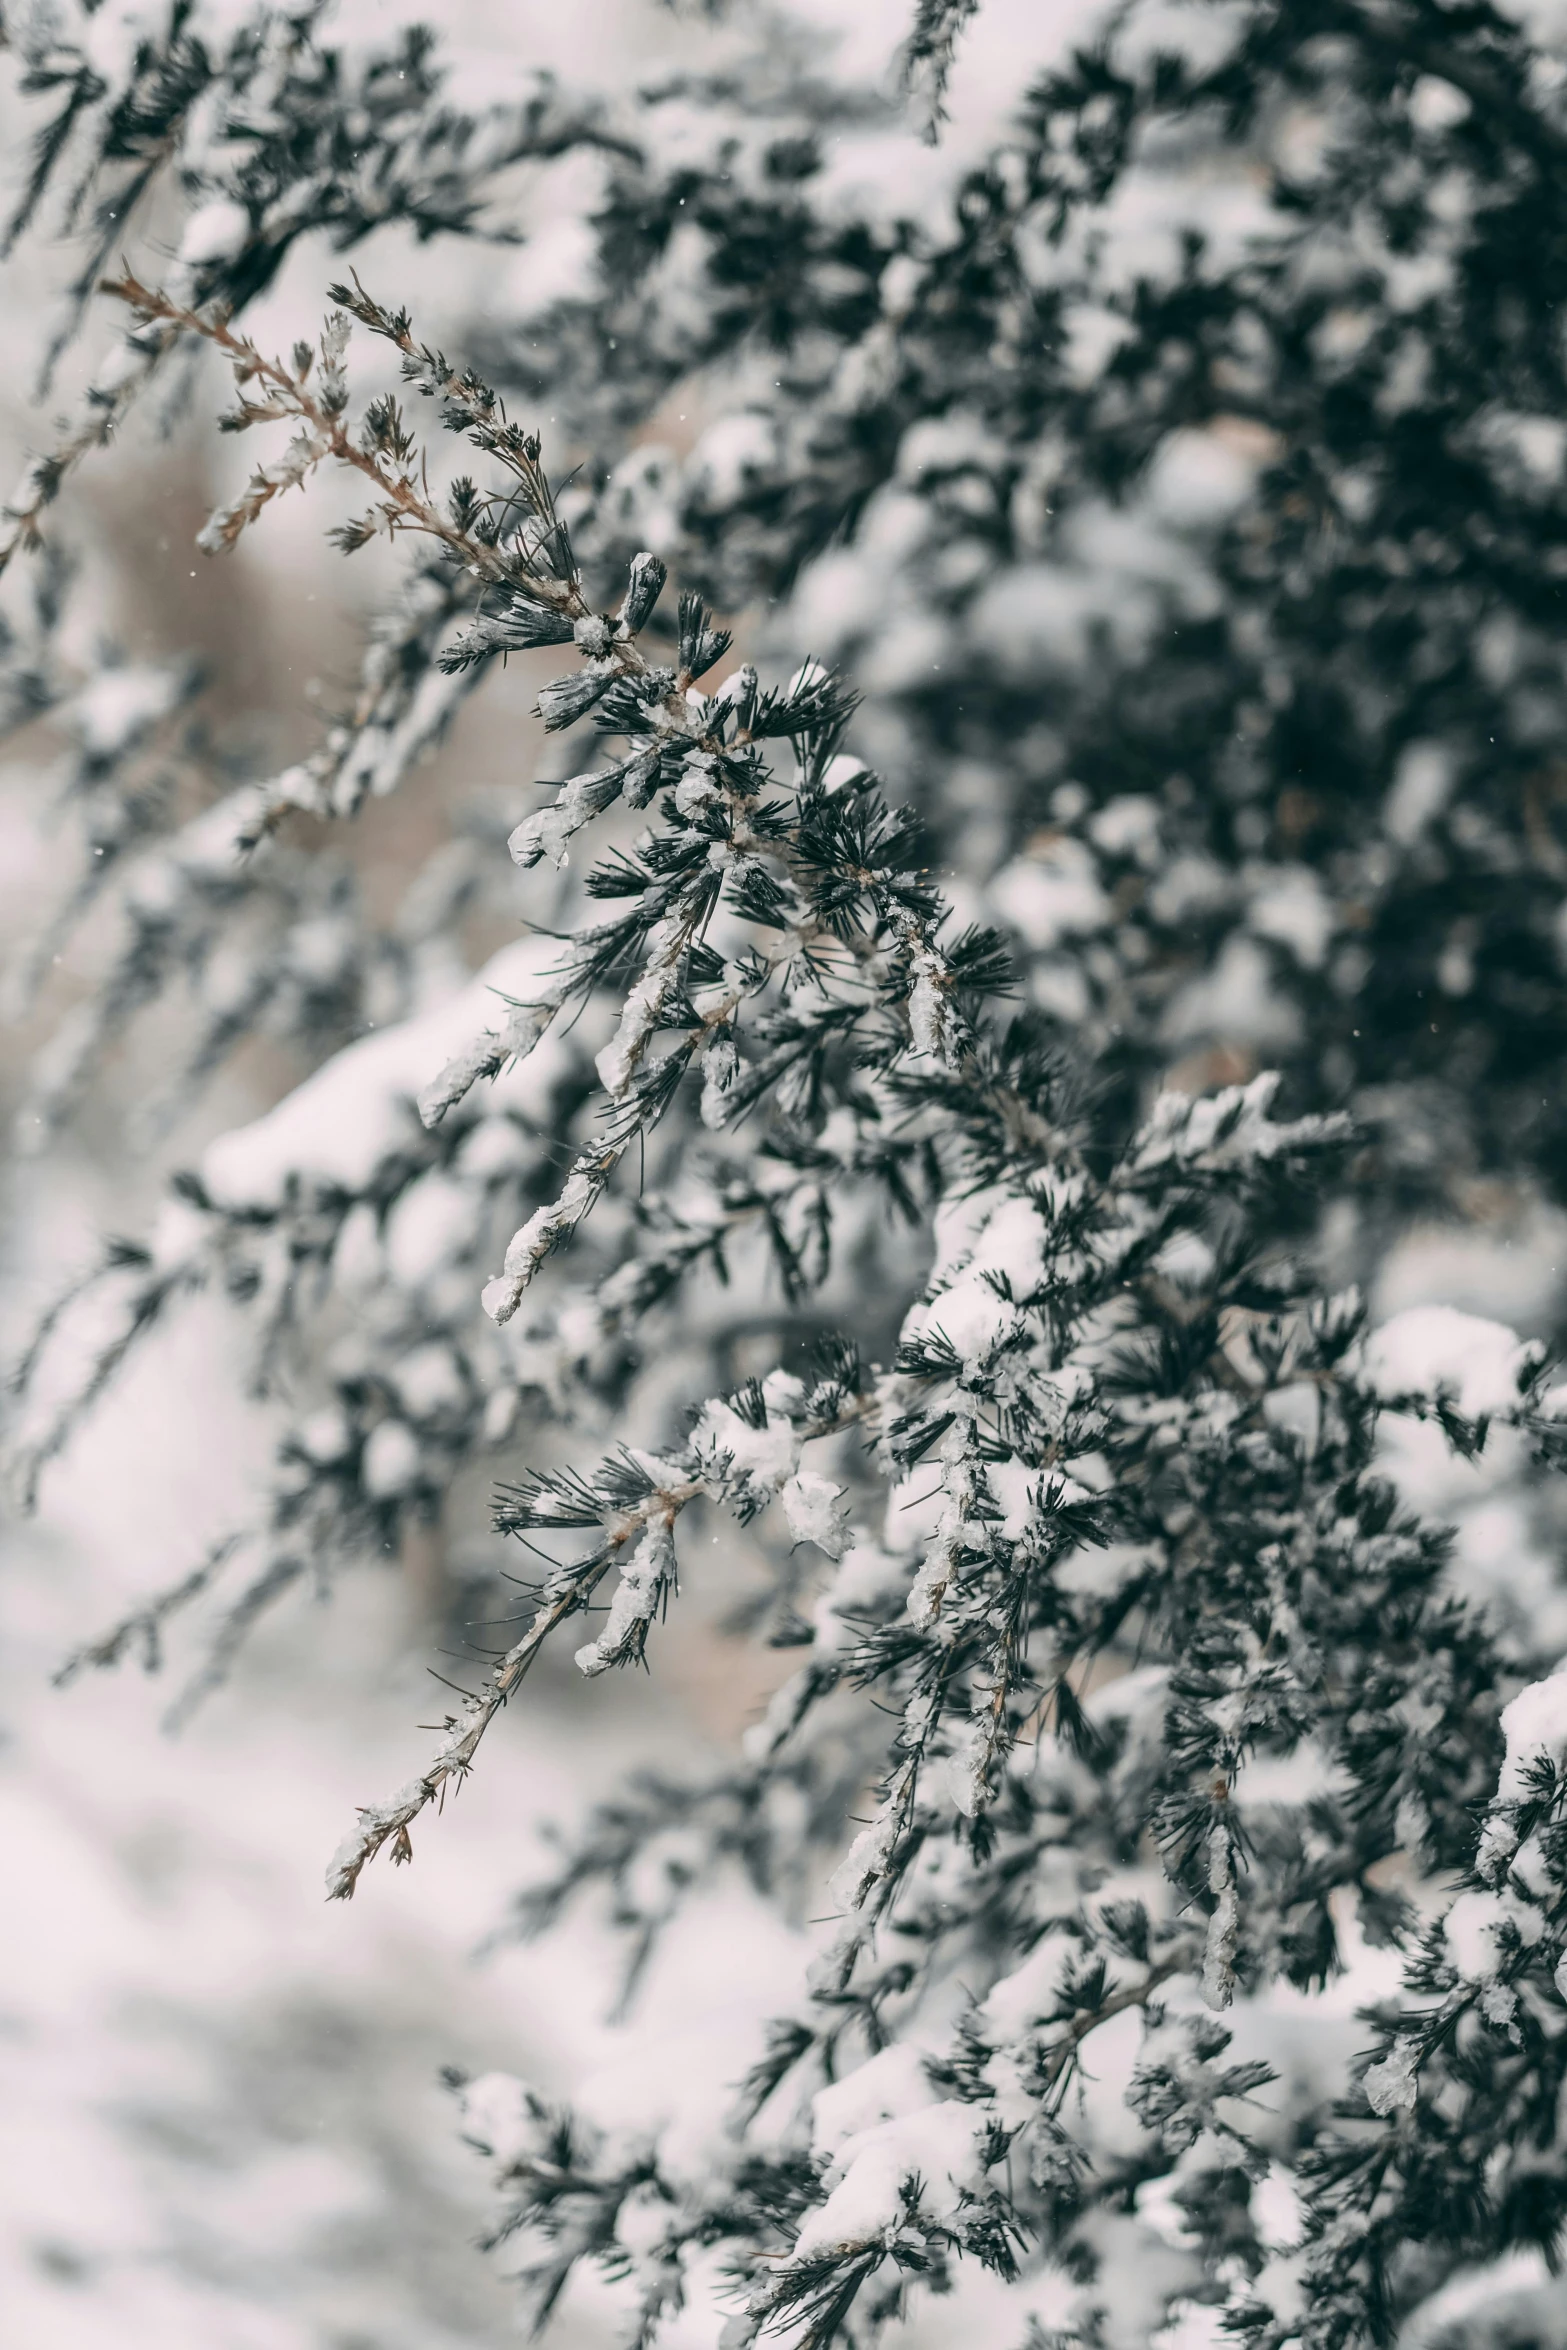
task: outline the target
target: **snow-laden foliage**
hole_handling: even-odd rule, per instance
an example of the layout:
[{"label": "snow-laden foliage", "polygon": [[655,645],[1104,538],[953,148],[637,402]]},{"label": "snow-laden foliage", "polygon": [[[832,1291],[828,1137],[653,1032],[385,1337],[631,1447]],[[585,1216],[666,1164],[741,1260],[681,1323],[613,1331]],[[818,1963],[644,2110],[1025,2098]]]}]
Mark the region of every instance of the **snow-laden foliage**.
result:
[{"label": "snow-laden foliage", "polygon": [[[265,1510],[65,1667],[159,1656],[171,1617],[212,1609],[188,1704],[287,1588],[392,1548],[486,1460],[527,1590],[414,1780],[366,1804],[328,1869],[340,1898],[381,1851],[406,1862],[552,1634],[592,1680],[678,1641],[681,1554],[738,1521],[772,1570],[757,1626],[799,1660],[725,1768],[644,1778],[581,1821],[517,1931],[602,1888],[629,1937],[628,1993],[681,1893],[741,1870],[801,1922],[798,2000],[756,2026],[750,2073],[578,2112],[493,2075],[461,2091],[539,2318],[589,2263],[619,2286],[639,2343],[688,2300],[725,2311],[725,2342],[861,2340],[946,2290],[1017,2347],[1498,2341],[1510,2308],[1549,2324],[1567,2213],[1567,1719],[1555,1488],[1567,1410],[1546,1343],[1440,1301],[1375,1314],[1360,1294],[1409,1218],[1560,1199],[1567,864],[1560,810],[1564,349],[1550,294],[1567,241],[1567,63],[1520,10],[1192,3],[1088,15],[964,161],[930,145],[986,11],[921,5],[902,57],[913,104],[831,83],[794,33],[612,103],[538,86],[481,117],[449,103],[429,44],[350,56],[303,17],[156,24],[109,56],[92,11],[28,19],[31,86],[58,94],[29,206],[67,173],[100,241],[154,179],[190,208],[175,264],[111,282],[131,325],[79,431],[17,497],[16,540],[152,377],[216,351],[258,462],[198,542],[217,555],[325,468],[357,492],[337,545],[408,544],[407,584],[368,647],[361,696],[311,757],[281,776],[168,778],[194,686],[180,664],[72,679],[57,660],[58,570],[4,646],[7,710],[70,726],[91,866],[63,920],[109,889],[128,942],[27,1113],[58,1116],[123,1025],[183,970],[196,987],[195,1078],[262,1026],[326,1060],[264,1118],[211,1144],[147,1242],[115,1242],[21,1365],[15,1451],[30,1487],[151,1321],[206,1282],[248,1303],[263,1384],[288,1371],[290,1412]],[[453,843],[382,936],[300,833],[399,786],[500,659],[541,655],[546,794],[509,835],[532,930],[456,991],[429,956],[500,843]],[[351,244],[380,222],[505,239],[512,163],[597,158],[570,289],[478,322],[457,365],[358,278],[332,286],[321,336],[274,357],[238,318],[301,237]],[[355,393],[364,337],[392,348],[403,392]],[[1457,1517],[1460,1473],[1505,1529],[1486,1551]],[[683,456],[649,438],[676,392],[701,429]]]}]

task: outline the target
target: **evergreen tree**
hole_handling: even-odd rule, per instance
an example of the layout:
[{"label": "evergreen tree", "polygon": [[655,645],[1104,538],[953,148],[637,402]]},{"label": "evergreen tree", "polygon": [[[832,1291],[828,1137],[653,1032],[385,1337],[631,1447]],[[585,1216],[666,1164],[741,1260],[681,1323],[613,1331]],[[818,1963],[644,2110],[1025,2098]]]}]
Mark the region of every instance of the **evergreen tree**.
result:
[{"label": "evergreen tree", "polygon": [[[592,1678],[678,1640],[678,1562],[691,1525],[755,1524],[774,1576],[757,1628],[801,1660],[728,1766],[702,1779],[646,1775],[584,1821],[518,1931],[608,1886],[637,1970],[682,1891],[734,1868],[827,1928],[720,2130],[617,2128],[496,2077],[460,2086],[542,2321],[581,2262],[623,2282],[639,2343],[721,2266],[727,2342],[859,2340],[983,2266],[997,2343],[1348,2345],[1558,2338],[1567,2186],[1567,1626],[1555,1577],[1517,1549],[1480,1581],[1451,1534],[1449,1453],[1558,1543],[1566,1398],[1542,1342],[1440,1304],[1372,1318],[1359,1292],[1412,1219],[1564,1203],[1567,895],[1559,612],[1567,570],[1567,357],[1555,291],[1567,253],[1567,54],[1540,13],[1469,0],[1195,0],[1120,9],[1052,42],[993,148],[956,166],[939,136],[975,3],[919,6],[899,98],[829,83],[786,20],[627,101],[561,91],[463,112],[427,39],[354,54],[309,14],[155,15],[112,55],[92,9],[37,11],[10,32],[44,119],[16,232],[57,202],[83,237],[82,304],[152,196],[186,209],[176,262],[110,278],[127,325],[72,431],[15,498],[6,712],[73,719],[86,858],[62,924],[109,897],[122,940],[100,993],[47,1057],[24,1136],[65,1115],[124,1026],[183,973],[197,1009],[187,1089],[263,1028],[321,1064],[277,1109],[207,1149],[147,1242],[115,1240],[20,1366],[14,1450],[28,1490],[152,1321],[206,1282],[249,1301],[262,1383],[289,1365],[291,1412],[265,1511],[65,1667],[158,1655],[171,1616],[213,1610],[186,1706],[287,1588],[393,1546],[481,1462],[532,1583],[515,1636],[453,1708],[424,1773],[359,1814],[327,1876],[341,1898],[379,1852],[402,1861],[555,1631]],[[195,688],[182,666],[73,679],[60,654],[61,568],[33,552],[51,500],[144,393],[208,351],[233,372],[226,429],[265,437],[257,471],[201,534],[215,556],[322,469],[347,472],[362,502],[336,543],[407,542],[406,582],[366,647],[361,692],[303,763],[180,803],[157,780]],[[534,927],[453,997],[423,950],[505,866],[482,826],[418,876],[397,924],[379,930],[303,831],[397,787],[500,660],[547,650],[545,799],[509,835]],[[511,234],[509,169],[589,150],[600,160],[580,289],[520,323],[485,317],[454,364],[380,288],[330,282],[321,337],[275,356],[243,324],[297,239]],[[643,437],[676,390],[705,425],[683,459]],[[391,347],[403,394],[355,392],[356,353]],[[851,136],[885,159],[868,195],[834,164]],[[50,1357],[71,1332],[89,1367],[61,1397]]]}]

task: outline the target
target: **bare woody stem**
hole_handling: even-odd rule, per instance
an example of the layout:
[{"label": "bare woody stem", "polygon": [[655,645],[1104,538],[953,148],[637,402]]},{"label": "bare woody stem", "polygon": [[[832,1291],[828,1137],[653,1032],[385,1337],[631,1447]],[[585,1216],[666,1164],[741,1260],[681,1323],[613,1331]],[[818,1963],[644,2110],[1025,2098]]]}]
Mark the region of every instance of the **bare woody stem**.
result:
[{"label": "bare woody stem", "polygon": [[526,584],[530,595],[546,597],[575,618],[588,610],[576,585],[553,581],[509,563],[502,553],[454,526],[403,476],[385,467],[374,453],[359,446],[346,428],[342,416],[327,408],[281,363],[267,359],[248,338],[234,332],[221,314],[192,310],[128,274],[102,283],[100,290],[148,317],[212,343],[254,379],[266,384],[292,413],[310,424],[326,444],[326,452],[359,472],[406,517],[409,526],[442,541],[470,569],[498,584]]},{"label": "bare woody stem", "polygon": [[[351,1899],[363,1868],[390,1842],[394,1863],[407,1863],[413,1856],[408,1830],[424,1809],[467,1775],[487,1728],[520,1685],[548,1638],[573,1614],[582,1611],[619,1555],[653,1526],[671,1527],[688,1503],[711,1492],[707,1478],[685,1476],[657,1488],[607,1526],[600,1546],[566,1574],[569,1580],[537,1609],[521,1638],[496,1665],[484,1690],[466,1700],[463,1713],[450,1722],[451,1735],[423,1772],[384,1804],[362,1808],[358,1826],[342,1842],[327,1871],[328,1898]],[[873,1419],[880,1403],[871,1393],[851,1401],[828,1421],[808,1429],[806,1441],[840,1432]]]},{"label": "bare woody stem", "polygon": [[1145,2007],[1156,1990],[1167,1980],[1187,1970],[1193,1962],[1193,1948],[1179,1947],[1150,1968],[1143,1981],[1107,1995],[1098,2005],[1072,2020],[1045,2060],[1044,2070],[1048,2088],[1057,2102],[1067,2086],[1083,2040],[1111,2017],[1131,2009]]},{"label": "bare woody stem", "polygon": [[[191,309],[126,272],[120,279],[102,281],[101,291],[167,329],[171,337],[190,333],[222,351],[247,380],[263,383],[289,413],[308,425],[322,444],[321,456],[332,456],[370,482],[408,527],[438,540],[472,573],[496,585],[524,589],[531,599],[548,603],[573,620],[589,618],[590,609],[576,579],[554,579],[454,524],[409,479],[352,436],[341,411],[327,406],[311,392],[303,376],[266,357],[249,338],[235,332],[222,312]],[[723,742],[693,722],[683,691],[689,680],[683,674],[659,705],[694,749],[722,750]],[[632,638],[613,642],[607,655],[625,677],[649,676],[653,667]],[[404,322],[396,320],[390,338],[406,358],[427,361],[431,355],[419,351]],[[882,950],[876,937],[837,940],[852,957],[862,961]],[[716,783],[737,814],[743,814],[743,796],[720,773]],[[799,881],[790,842],[783,839],[768,844]],[[447,375],[441,389],[453,399],[473,404],[461,380]],[[753,738],[742,729],[728,748],[741,747]],[[876,877],[868,871],[862,877],[868,886]]]},{"label": "bare woody stem", "polygon": [[351,1899],[362,1869],[390,1841],[394,1863],[408,1862],[413,1855],[408,1829],[421,1812],[467,1775],[486,1730],[521,1683],[549,1636],[571,1615],[583,1609],[623,1548],[660,1519],[668,1525],[686,1504],[704,1489],[700,1481],[688,1481],[655,1492],[606,1531],[602,1546],[574,1571],[568,1587],[538,1608],[522,1637],[500,1661],[483,1691],[467,1700],[463,1714],[453,1719],[451,1737],[422,1774],[384,1804],[361,1809],[358,1828],[350,1833],[334,1856],[327,1873],[328,1898]]},{"label": "bare woody stem", "polygon": [[87,417],[51,449],[30,459],[14,502],[0,510],[0,518],[11,524],[10,535],[0,542],[0,576],[18,553],[32,553],[44,543],[40,517],[57,497],[64,478],[93,450],[108,446],[137,396],[178,337],[173,327],[160,342],[137,353],[143,363],[119,380],[95,386],[89,395]]},{"label": "bare woody stem", "polygon": [[[186,333],[213,344],[249,379],[264,384],[293,416],[308,424],[324,445],[322,452],[349,466],[372,484],[410,528],[437,539],[471,572],[495,585],[524,589],[530,598],[550,604],[572,620],[587,618],[591,610],[576,579],[559,580],[517,560],[448,520],[405,474],[387,467],[374,450],[362,446],[348,430],[342,413],[324,405],[301,379],[279,362],[267,359],[249,338],[234,332],[222,312],[191,309],[126,272],[120,279],[104,280],[99,290],[169,330],[170,339]],[[634,641],[626,637],[611,645],[608,656],[625,676],[648,675],[652,666]],[[683,732],[691,731],[682,678],[660,704]],[[405,327],[390,338],[406,358],[422,357]],[[693,747],[721,747],[704,734],[692,734]],[[443,387],[454,399],[462,395],[461,383],[451,378]]]}]

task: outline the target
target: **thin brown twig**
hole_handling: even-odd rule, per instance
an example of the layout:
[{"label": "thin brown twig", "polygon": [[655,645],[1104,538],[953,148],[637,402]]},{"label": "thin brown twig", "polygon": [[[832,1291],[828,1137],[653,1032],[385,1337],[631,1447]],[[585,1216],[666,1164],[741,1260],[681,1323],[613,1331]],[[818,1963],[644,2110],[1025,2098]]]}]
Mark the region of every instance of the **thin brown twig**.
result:
[{"label": "thin brown twig", "polygon": [[623,1548],[660,1517],[669,1525],[687,1502],[705,1489],[700,1479],[657,1490],[607,1530],[601,1547],[580,1565],[567,1589],[537,1609],[526,1631],[494,1668],[486,1689],[467,1700],[463,1712],[451,1720],[451,1735],[423,1773],[384,1804],[361,1808],[358,1824],[336,1851],[327,1873],[328,1898],[351,1899],[363,1869],[389,1841],[394,1863],[405,1863],[413,1857],[409,1828],[422,1811],[465,1778],[488,1727],[518,1688],[553,1630],[585,1605]]},{"label": "thin brown twig", "polygon": [[249,338],[234,332],[221,312],[193,310],[141,282],[128,270],[121,278],[102,281],[100,291],[180,333],[193,334],[213,344],[251,377],[265,383],[286,405],[285,411],[309,423],[326,445],[324,452],[361,473],[406,517],[408,525],[442,541],[465,565],[499,584],[526,584],[530,595],[545,595],[573,618],[585,615],[587,608],[575,583],[551,581],[507,561],[498,548],[491,548],[450,523],[404,476],[390,470],[351,437],[341,414],[327,408],[280,362],[267,359]]}]

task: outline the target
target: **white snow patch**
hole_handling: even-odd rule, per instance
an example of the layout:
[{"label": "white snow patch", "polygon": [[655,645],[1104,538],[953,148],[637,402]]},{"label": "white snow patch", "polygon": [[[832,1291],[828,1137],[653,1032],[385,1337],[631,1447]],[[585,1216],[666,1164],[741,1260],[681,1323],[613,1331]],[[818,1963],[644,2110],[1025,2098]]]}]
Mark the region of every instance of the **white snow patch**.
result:
[{"label": "white snow patch", "polygon": [[1519,1403],[1519,1377],[1540,1359],[1537,1346],[1521,1343],[1509,1327],[1443,1304],[1407,1308],[1368,1336],[1360,1350],[1359,1375],[1366,1387],[1388,1403],[1409,1399],[1444,1400],[1466,1418],[1476,1420],[1502,1414]]},{"label": "white snow patch", "polygon": [[786,1521],[796,1542],[812,1542],[829,1555],[836,1557],[845,1542],[844,1488],[810,1471],[801,1470],[784,1485],[781,1496]]},{"label": "white snow patch", "polygon": [[392,1498],[411,1489],[418,1482],[421,1462],[418,1440],[406,1423],[389,1417],[380,1422],[366,1441],[360,1478],[366,1491],[376,1498]]},{"label": "white snow patch", "polygon": [[842,2247],[862,2246],[888,2236],[902,2222],[904,2186],[918,2179],[921,2207],[936,2218],[952,2217],[965,2191],[978,2189],[983,2173],[979,2142],[985,2118],[975,2107],[954,2101],[933,2102],[928,2094],[919,2110],[905,2110],[845,2137],[838,2146],[829,2179],[837,2179],[824,2203],[808,2216],[796,2242],[794,2257],[799,2260]]},{"label": "white snow patch", "polygon": [[591,299],[598,282],[598,240],[587,219],[565,215],[546,222],[522,248],[506,276],[500,301],[506,315],[521,320],[536,317],[559,301]]},{"label": "white snow patch", "polygon": [[812,2100],[812,2145],[822,2159],[834,2158],[853,2138],[882,2123],[929,2107],[938,2102],[920,2051],[908,2042],[897,2042],[884,2049],[848,2075],[817,2092]]},{"label": "white snow patch", "polygon": [[727,1457],[730,1478],[777,1490],[792,1476],[800,1443],[787,1421],[770,1418],[762,1428],[756,1428],[723,1399],[711,1399],[704,1407],[691,1439],[699,1454],[715,1453]]},{"label": "white snow patch", "polygon": [[1203,1039],[1250,1044],[1265,1052],[1294,1044],[1301,1024],[1296,1006],[1276,990],[1267,956],[1254,938],[1233,933],[1224,943],[1209,970],[1190,981],[1173,996],[1159,1026],[1161,1035],[1170,1044],[1191,1044]]},{"label": "white snow patch", "polygon": [[592,1678],[625,1659],[642,1628],[652,1619],[674,1562],[673,1546],[667,1524],[657,1523],[648,1527],[630,1558],[623,1565],[603,1630],[596,1639],[575,1651],[574,1662],[584,1676]]},{"label": "white snow patch", "polygon": [[436,1340],[413,1348],[393,1364],[388,1375],[403,1408],[415,1421],[432,1418],[443,1412],[459,1410],[466,1400],[466,1390],[456,1359],[450,1347]]},{"label": "white snow patch", "polygon": [[105,667],[75,696],[66,713],[75,726],[85,751],[92,757],[107,760],[125,751],[137,739],[148,732],[179,704],[185,683],[178,669],[136,665]]},{"label": "white snow patch", "polygon": [[1182,428],[1168,435],[1156,452],[1148,471],[1146,487],[1149,505],[1159,520],[1178,530],[1212,530],[1230,519],[1250,496],[1258,469],[1257,459],[1235,441],[1216,432]]},{"label": "white snow patch", "polygon": [[[501,996],[531,997],[559,953],[554,941],[530,938],[502,949],[464,989],[423,1013],[349,1045],[260,1118],[213,1141],[202,1158],[201,1179],[218,1207],[273,1211],[282,1205],[292,1180],[307,1192],[363,1193],[384,1161],[407,1151],[419,1130],[413,1104],[428,1080],[484,1027],[496,1023]],[[542,1110],[568,1048],[546,1037],[522,1066],[497,1082],[491,1103]]]},{"label": "white snow patch", "polygon": [[1088,935],[1104,928],[1111,918],[1111,904],[1099,880],[1094,858],[1082,842],[1065,836],[1003,868],[990,885],[989,894],[995,909],[1029,946],[1042,952],[1056,947],[1066,938]]},{"label": "white snow patch", "polygon": [[945,1337],[965,1366],[981,1364],[1012,1335],[1019,1322],[1018,1310],[999,1295],[990,1276],[1005,1280],[1016,1296],[1028,1296],[1044,1279],[1044,1227],[1035,1202],[1005,1187],[993,1186],[967,1197],[944,1201],[935,1218],[936,1261],[926,1299],[912,1308],[903,1325],[906,1339],[937,1333]]},{"label": "white snow patch", "polygon": [[1438,742],[1422,741],[1408,744],[1399,756],[1383,813],[1384,827],[1393,839],[1404,845],[1412,844],[1443,809],[1456,782],[1456,768],[1450,751]]},{"label": "white snow patch", "polygon": [[1305,969],[1314,970],[1322,967],[1334,928],[1333,908],[1316,874],[1304,866],[1294,865],[1272,869],[1263,880],[1249,908],[1249,926],[1256,934],[1285,945]]},{"label": "white snow patch", "polygon": [[1501,1802],[1519,1802],[1525,1796],[1530,1765],[1542,1756],[1560,1764],[1567,1763],[1567,1663],[1547,1678],[1525,1688],[1504,1708],[1500,1719],[1506,1745],[1496,1796]]},{"label": "white snow patch", "polygon": [[1160,831],[1160,805],[1151,795],[1122,795],[1107,803],[1089,821],[1088,830],[1096,845],[1108,855],[1135,856],[1139,862],[1152,866],[1158,855]]},{"label": "white snow patch", "polygon": [[988,2043],[998,2047],[1013,2043],[1052,2012],[1059,2001],[1064,1974],[1081,1957],[1083,1946],[1076,1936],[1063,1930],[1051,1930],[1036,1945],[1020,1967],[997,1982],[979,2008],[978,2021]]},{"label": "white snow patch", "polygon": [[906,1594],[909,1577],[908,1562],[870,1542],[857,1542],[846,1550],[831,1583],[813,1605],[812,1618],[818,1652],[830,1654],[851,1644],[859,1635],[851,1618],[876,1613],[885,1604]]},{"label": "white snow patch", "polygon": [[1559,2302],[1560,2282],[1550,2274],[1544,2255],[1537,2248],[1508,2252],[1496,2261],[1460,2270],[1412,2314],[1399,2338],[1399,2350],[1428,2350],[1472,2338],[1468,2321],[1477,2320],[1488,2335],[1491,2322],[1499,2320],[1504,2331],[1490,2338],[1538,2340],[1543,2346],[1554,2338],[1544,2331],[1545,2322]]},{"label": "white snow patch", "polygon": [[187,219],[178,247],[178,260],[191,268],[232,260],[243,251],[251,232],[250,216],[245,206],[232,199],[214,198],[196,208]]},{"label": "white snow patch", "polygon": [[476,1203],[466,1187],[441,1171],[432,1171],[410,1185],[397,1201],[384,1225],[385,1260],[396,1282],[413,1291],[452,1266],[473,1236]]},{"label": "white snow patch", "polygon": [[470,2081],[461,2092],[460,2105],[464,2134],[488,2149],[503,2172],[535,2146],[538,2134],[538,2124],[527,2085],[515,2076],[501,2072],[489,2072]]},{"label": "white snow patch", "polygon": [[1399,2041],[1383,2061],[1368,2068],[1362,2084],[1373,2111],[1383,2117],[1397,2111],[1413,2110],[1417,2101],[1417,2045],[1409,2041]]}]

